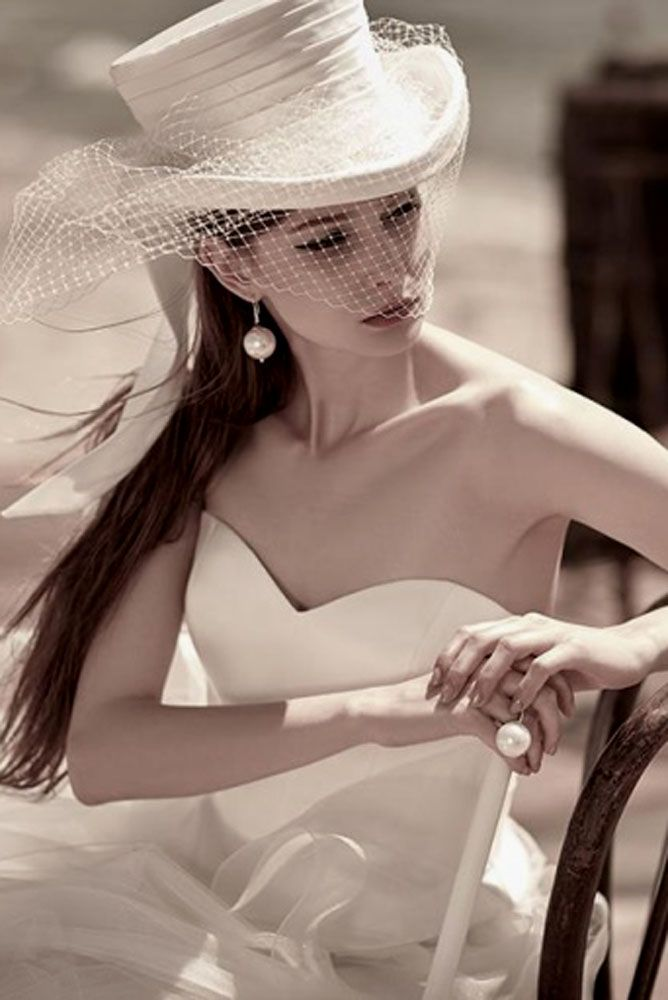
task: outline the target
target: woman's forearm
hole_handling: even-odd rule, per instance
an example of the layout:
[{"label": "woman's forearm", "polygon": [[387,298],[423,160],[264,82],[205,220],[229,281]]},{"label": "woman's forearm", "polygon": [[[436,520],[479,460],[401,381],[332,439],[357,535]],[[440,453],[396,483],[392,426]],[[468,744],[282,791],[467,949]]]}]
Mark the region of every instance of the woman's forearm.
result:
[{"label": "woman's forearm", "polygon": [[615,627],[621,633],[636,637],[644,647],[644,656],[647,667],[647,675],[654,673],[668,670],[668,607],[661,607],[628,620]]},{"label": "woman's forearm", "polygon": [[116,800],[189,796],[217,791],[304,765],[367,741],[360,715],[351,711],[348,692],[292,699],[287,702],[234,706],[184,706],[159,704],[152,700],[129,699],[106,708],[104,714],[67,743],[67,760],[73,792],[81,801],[91,805]]}]

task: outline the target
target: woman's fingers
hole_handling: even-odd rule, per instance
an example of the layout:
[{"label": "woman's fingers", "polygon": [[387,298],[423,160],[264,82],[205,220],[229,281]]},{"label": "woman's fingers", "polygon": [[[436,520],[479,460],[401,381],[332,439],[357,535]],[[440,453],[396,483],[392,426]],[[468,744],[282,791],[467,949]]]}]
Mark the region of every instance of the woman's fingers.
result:
[{"label": "woman's fingers", "polygon": [[[484,656],[487,648],[491,650],[499,634],[499,622],[493,621],[469,626],[463,626],[456,630],[451,640],[437,658],[434,667],[434,677],[439,676],[441,689],[445,696],[442,701],[453,700],[460,695],[472,670],[467,667],[474,655]],[[514,619],[505,619],[506,628],[510,627]]]},{"label": "woman's fingers", "polygon": [[467,683],[475,674],[474,704],[483,704],[491,695],[501,679],[513,666],[515,662],[528,656],[540,654],[549,649],[553,642],[553,638],[545,627],[540,628],[534,619],[543,617],[530,614],[505,619],[501,622],[483,623],[458,629],[450,643],[437,658],[434,669],[435,678],[441,676],[441,699],[446,703],[459,696]]},{"label": "woman's fingers", "polygon": [[565,645],[549,649],[541,655],[534,658],[518,686],[512,708],[520,710],[534,702],[539,692],[549,681],[553,680],[561,669],[565,669],[569,662],[569,650]]},{"label": "woman's fingers", "polygon": [[539,720],[542,729],[545,752],[552,754],[556,751],[561,735],[561,725],[558,705],[555,692],[545,687],[539,694],[531,706],[531,711],[535,712]]},{"label": "woman's fingers", "polygon": [[532,773],[525,755],[518,758],[509,758],[501,754],[496,744],[496,736],[498,729],[498,724],[512,720],[508,698],[500,694],[495,695],[484,712],[471,706],[468,691],[464,693],[456,702],[446,705],[436,698],[433,709],[447,712],[458,718],[461,731],[474,735],[501,757],[511,770],[521,774],[528,775]]},{"label": "woman's fingers", "polygon": [[[557,693],[553,687],[546,685],[538,694],[530,707],[536,714],[540,723],[544,748],[546,752],[553,753],[556,749],[561,736],[562,728],[562,722]],[[523,678],[522,674],[514,670],[503,679],[501,686],[504,695],[513,703]]]},{"label": "woman's fingers", "polygon": [[489,658],[481,665],[476,677],[473,695],[475,703],[481,705],[489,698],[501,680],[518,662],[541,653],[550,648],[552,641],[544,632],[530,631],[503,635],[498,638]]},{"label": "woman's fingers", "polygon": [[[575,713],[575,700],[573,686],[567,673],[555,673],[549,676],[541,690],[552,691],[556,698],[557,707],[564,715],[570,717]],[[534,661],[534,657],[529,656],[515,662],[510,670],[503,678],[499,685],[499,689],[514,699],[518,692],[522,693],[521,685],[524,677],[528,672]],[[534,700],[531,704],[536,704]]]},{"label": "woman's fingers", "polygon": [[560,673],[556,673],[551,676],[546,685],[546,688],[553,688],[556,694],[558,707],[565,716],[572,717],[576,708],[573,688],[567,677]]},{"label": "woman's fingers", "polygon": [[525,754],[532,771],[537,772],[541,766],[544,750],[543,736],[539,719],[532,708],[526,710],[523,717],[522,722],[529,730],[532,738],[530,747]]}]

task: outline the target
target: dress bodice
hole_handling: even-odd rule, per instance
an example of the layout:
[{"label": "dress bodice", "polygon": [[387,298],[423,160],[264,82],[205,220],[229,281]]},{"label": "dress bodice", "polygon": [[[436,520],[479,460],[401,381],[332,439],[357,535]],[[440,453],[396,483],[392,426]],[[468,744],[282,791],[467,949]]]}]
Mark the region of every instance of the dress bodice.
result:
[{"label": "dress bodice", "polygon": [[222,702],[269,701],[396,682],[428,672],[450,636],[460,625],[507,615],[501,606],[483,594],[446,579],[414,578],[388,581],[348,593],[308,610],[298,610],[288,599],[254,551],[231,526],[204,510],[185,599],[185,618],[192,641]]},{"label": "dress bodice", "polygon": [[[295,608],[254,551],[229,524],[203,510],[185,601],[185,621],[190,639],[208,680],[208,703],[233,704],[280,701],[303,696],[393,683],[428,673],[455,629],[463,624],[504,616],[507,612],[487,596],[447,579],[411,578],[385,582],[351,592],[303,612]],[[218,798],[224,802],[225,829],[219,839],[238,844],[267,836],[278,826],[291,823],[306,810],[321,808],[324,791],[332,802],[362,781],[389,780],[398,768],[407,767],[406,780],[428,800],[425,779],[430,758],[438,757],[439,787],[446,800],[459,802],[447,825],[450,841],[462,843],[469,836],[479,794],[492,766],[501,798],[508,786],[509,770],[474,736],[461,736],[397,747],[358,744],[325,758],[224,791]],[[458,760],[456,768],[445,762]],[[378,816],[386,806],[377,805]],[[261,804],[272,802],[269,811]]]}]

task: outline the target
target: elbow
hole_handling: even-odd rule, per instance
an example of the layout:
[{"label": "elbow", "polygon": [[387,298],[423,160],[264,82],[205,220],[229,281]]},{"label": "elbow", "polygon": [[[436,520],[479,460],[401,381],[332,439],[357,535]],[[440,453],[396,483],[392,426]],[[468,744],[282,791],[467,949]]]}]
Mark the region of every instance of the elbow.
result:
[{"label": "elbow", "polygon": [[71,785],[74,796],[79,802],[87,806],[93,806],[102,804],[108,800],[95,796],[88,788],[82,788],[71,781]]},{"label": "elbow", "polygon": [[130,713],[132,706],[125,700],[118,712],[113,708],[105,707],[104,712],[89,713],[85,718],[71,722],[66,742],[66,757],[71,788],[74,795],[83,805],[95,805],[141,797],[142,767],[135,752],[136,744],[127,734],[135,727],[135,715]]},{"label": "elbow", "polygon": [[80,778],[74,774],[70,765],[68,770],[70,785],[73,795],[80,803],[89,806],[99,805],[106,801],[101,795],[97,794],[94,788],[88,783],[82,782]]},{"label": "elbow", "polygon": [[96,769],[89,753],[83,752],[83,747],[70,737],[67,743],[66,750],[67,772],[70,785],[74,797],[84,805],[93,806],[109,801],[107,797],[103,795],[96,777]]}]

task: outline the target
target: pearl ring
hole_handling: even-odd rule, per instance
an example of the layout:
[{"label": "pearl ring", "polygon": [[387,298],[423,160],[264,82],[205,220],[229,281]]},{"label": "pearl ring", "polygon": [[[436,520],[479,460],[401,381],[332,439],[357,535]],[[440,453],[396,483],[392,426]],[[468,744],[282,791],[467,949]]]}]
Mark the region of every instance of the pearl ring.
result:
[{"label": "pearl ring", "polygon": [[530,731],[522,722],[524,711],[522,711],[517,719],[504,723],[498,728],[495,739],[496,745],[501,754],[510,758],[518,758],[530,748],[532,741],[532,735]]}]

